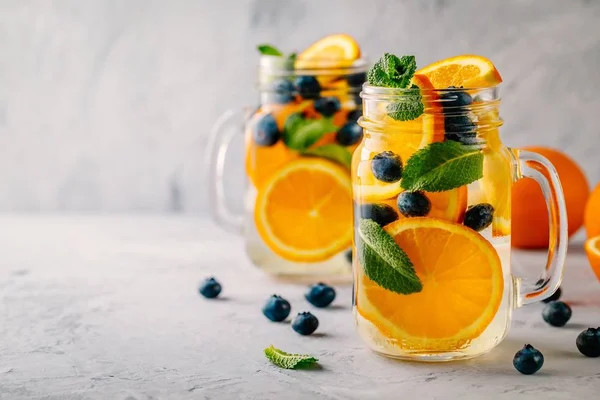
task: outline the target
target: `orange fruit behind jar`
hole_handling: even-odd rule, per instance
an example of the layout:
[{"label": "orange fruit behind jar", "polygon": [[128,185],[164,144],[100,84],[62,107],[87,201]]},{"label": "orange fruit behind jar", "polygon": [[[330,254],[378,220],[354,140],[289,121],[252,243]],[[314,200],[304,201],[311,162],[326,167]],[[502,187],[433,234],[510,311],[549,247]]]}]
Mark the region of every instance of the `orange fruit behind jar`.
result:
[{"label": "orange fruit behind jar", "polygon": [[584,219],[585,227],[588,238],[591,238],[600,235],[600,184],[598,184],[592,192],[587,202],[585,210]]},{"label": "orange fruit behind jar", "polygon": [[[512,246],[520,248],[547,248],[549,240],[549,225],[547,209],[541,189],[535,181],[529,178],[524,178],[514,183],[512,190]],[[589,195],[589,185],[584,173],[574,160],[565,154],[557,150],[545,147],[526,147],[522,150],[532,151],[544,156],[555,166],[561,182],[565,198],[568,218],[568,233],[570,237],[580,229],[584,220],[584,208]]]}]

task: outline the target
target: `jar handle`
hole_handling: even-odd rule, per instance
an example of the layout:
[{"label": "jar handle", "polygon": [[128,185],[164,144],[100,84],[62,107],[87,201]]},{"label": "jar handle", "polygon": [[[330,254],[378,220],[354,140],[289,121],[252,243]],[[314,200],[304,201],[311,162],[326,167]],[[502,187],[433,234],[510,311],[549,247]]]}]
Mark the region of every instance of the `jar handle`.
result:
[{"label": "jar handle", "polygon": [[243,138],[243,134],[245,119],[245,109],[229,109],[219,117],[213,126],[210,133],[205,157],[209,197],[209,206],[211,214],[216,223],[223,227],[225,230],[236,233],[241,233],[243,226],[243,213],[236,212],[230,209],[225,201],[224,168],[228,150],[233,139],[241,133]]},{"label": "jar handle", "polygon": [[568,241],[567,216],[565,200],[558,174],[551,162],[540,154],[534,152],[512,149],[513,153],[518,159],[517,179],[525,177],[533,179],[540,185],[547,207],[549,219],[549,246],[546,267],[536,281],[518,278],[520,284],[517,296],[517,307],[546,299],[556,291],[560,285],[564,268]]}]

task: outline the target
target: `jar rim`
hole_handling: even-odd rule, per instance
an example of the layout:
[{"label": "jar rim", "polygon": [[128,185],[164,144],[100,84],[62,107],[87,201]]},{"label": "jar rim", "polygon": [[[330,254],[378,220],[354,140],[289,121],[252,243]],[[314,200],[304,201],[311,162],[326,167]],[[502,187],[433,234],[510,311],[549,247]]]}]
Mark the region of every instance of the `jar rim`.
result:
[{"label": "jar rim", "polygon": [[[311,59],[310,64],[305,67],[299,66],[297,62],[284,57],[267,55],[261,55],[259,61],[259,68],[261,73],[266,73],[272,76],[285,77],[303,75],[348,75],[366,72],[369,66],[368,62],[368,58],[364,56],[356,60],[351,61],[342,61],[341,64],[339,59],[324,58],[320,59]],[[348,65],[342,65],[346,62]],[[318,67],[311,66],[318,65]]]},{"label": "jar rim", "polygon": [[[401,101],[409,95],[413,95],[416,89],[412,88],[396,88],[377,86],[365,82],[362,86],[362,90],[360,94],[361,98],[368,100]],[[441,95],[459,90],[468,92],[473,97],[478,95],[489,101],[499,100],[498,92],[500,84],[482,87],[466,87],[435,89],[418,89],[423,98],[438,99]]]}]

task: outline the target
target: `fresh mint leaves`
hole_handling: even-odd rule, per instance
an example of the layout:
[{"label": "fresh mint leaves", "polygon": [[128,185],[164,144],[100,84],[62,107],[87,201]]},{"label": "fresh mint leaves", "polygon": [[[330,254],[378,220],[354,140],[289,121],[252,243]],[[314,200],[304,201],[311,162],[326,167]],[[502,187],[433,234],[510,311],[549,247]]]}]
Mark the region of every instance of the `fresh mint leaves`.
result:
[{"label": "fresh mint leaves", "polygon": [[316,148],[307,150],[303,153],[304,155],[322,157],[338,163],[350,170],[352,159],[352,154],[344,147],[340,145],[336,144],[326,144]]},{"label": "fresh mint leaves", "polygon": [[326,132],[335,132],[338,128],[334,125],[331,117],[316,119],[307,119],[300,112],[292,114],[286,119],[283,131],[283,140],[287,147],[300,151],[304,151],[319,140]]},{"label": "fresh mint leaves", "polygon": [[405,89],[410,87],[418,90],[407,91],[403,96],[402,101],[390,103],[387,107],[388,116],[396,120],[404,121],[416,119],[424,112],[424,108],[418,87],[410,84],[416,70],[416,62],[414,56],[404,56],[400,58],[392,54],[385,53],[373,66],[368,72],[367,79],[370,85],[383,87]]},{"label": "fresh mint leaves", "polygon": [[378,224],[372,220],[368,219],[362,219],[359,224],[359,237],[357,241],[357,251],[359,259],[363,267],[366,276],[383,288],[393,292],[406,295],[422,291],[422,283],[416,274],[412,263],[404,251],[397,245],[392,237]]},{"label": "fresh mint leaves", "polygon": [[273,46],[268,44],[261,44],[257,46],[258,51],[263,55],[279,56],[283,56],[284,55],[280,50]]},{"label": "fresh mint leaves", "polygon": [[309,366],[315,364],[318,360],[318,359],[306,354],[290,354],[278,349],[272,345],[264,350],[265,356],[274,364],[282,368],[288,369],[292,369],[305,366]]},{"label": "fresh mint leaves", "polygon": [[436,192],[454,189],[469,184],[483,177],[483,153],[476,146],[466,146],[454,141],[432,143],[413,154],[408,161],[404,169],[401,184],[402,189],[414,191],[421,190],[431,192]]}]

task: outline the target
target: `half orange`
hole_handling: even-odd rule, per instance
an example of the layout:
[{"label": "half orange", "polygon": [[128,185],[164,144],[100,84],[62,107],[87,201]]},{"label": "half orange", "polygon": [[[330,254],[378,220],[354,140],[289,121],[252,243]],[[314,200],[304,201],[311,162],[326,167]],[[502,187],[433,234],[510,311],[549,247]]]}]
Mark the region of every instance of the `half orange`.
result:
[{"label": "half orange", "polygon": [[588,259],[593,270],[599,281],[600,279],[600,236],[596,236],[589,239],[585,242],[585,249]]},{"label": "half orange", "polygon": [[493,86],[502,82],[501,76],[491,61],[484,57],[476,55],[461,55],[444,59],[436,62],[418,70],[416,73],[426,75],[434,86],[439,89],[447,88],[450,86],[470,88],[485,87]]}]

